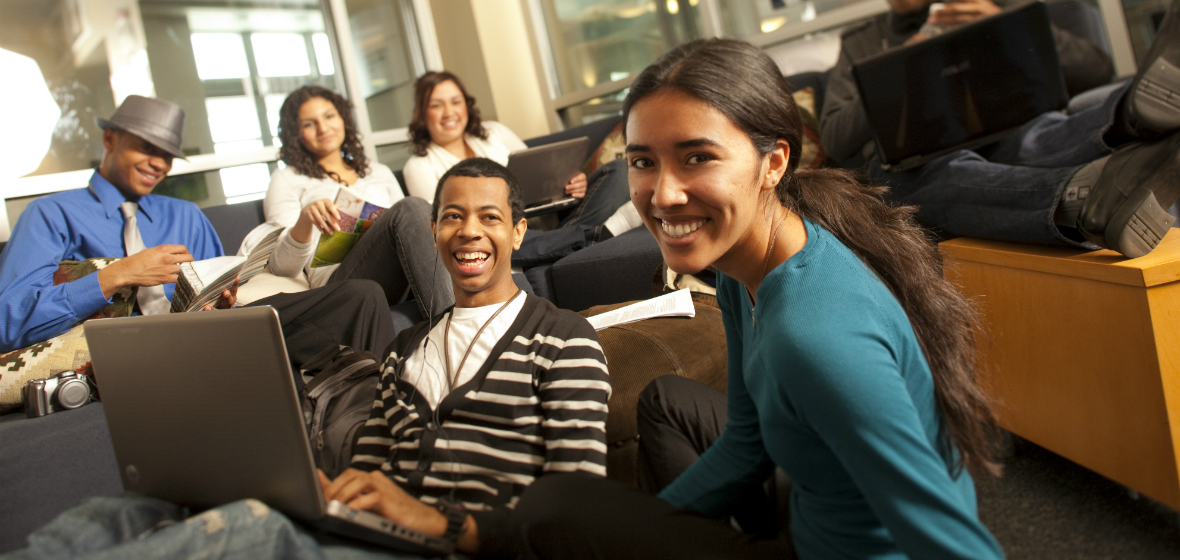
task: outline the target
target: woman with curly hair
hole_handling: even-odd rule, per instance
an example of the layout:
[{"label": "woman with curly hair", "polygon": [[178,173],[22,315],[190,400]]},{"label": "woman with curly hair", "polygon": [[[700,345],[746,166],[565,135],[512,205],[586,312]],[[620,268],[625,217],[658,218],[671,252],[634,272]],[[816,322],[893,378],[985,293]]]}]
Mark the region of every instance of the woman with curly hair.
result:
[{"label": "woman with curly hair", "polygon": [[[474,97],[468,94],[461,80],[450,72],[427,72],[415,83],[415,105],[409,129],[413,155],[407,162],[403,170],[409,195],[433,201],[436,185],[445,172],[460,161],[475,157],[484,157],[506,166],[510,152],[526,149],[525,143],[506,126],[498,122],[482,120]],[[628,198],[624,162],[617,160],[600,167],[589,177],[580,172],[568,182],[565,188],[566,194],[583,201],[561,216],[561,226],[583,226],[598,241],[642,225]],[[527,242],[521,255],[531,254]]]},{"label": "woman with curly hair", "polygon": [[[280,155],[286,166],[274,173],[263,204],[267,222],[287,227],[268,263],[272,274],[294,278],[305,271],[311,288],[354,278],[371,279],[381,284],[390,303],[398,302],[411,290],[424,317],[430,317],[453,304],[453,295],[443,267],[436,257],[429,229],[430,205],[423,200],[404,197],[400,185],[388,166],[366,159],[350,102],[338,93],[320,86],[306,85],[289,94],[280,109],[279,136],[282,143]],[[333,202],[343,184],[367,201],[387,209],[370,227],[340,264],[309,268],[321,235],[337,234],[339,213]]]},{"label": "woman with curly hair", "polygon": [[[719,39],[687,43],[667,53],[635,79],[622,107],[632,198],[671,270],[691,274],[714,265],[728,349],[728,382],[726,396],[700,383],[659,377],[644,393],[639,416],[656,429],[640,428],[640,460],[657,458],[652,470],[669,470],[671,456],[699,455],[655,497],[607,481],[564,475],[541,478],[523,496],[515,511],[530,558],[835,558],[1003,558],[999,545],[978,517],[971,473],[998,472],[993,445],[994,423],[987,398],[974,381],[974,315],[971,305],[943,276],[937,249],[913,219],[914,209],[884,203],[884,188],[864,185],[845,170],[799,170],[802,123],[787,82],[772,59],[755,46],[740,41]],[[727,521],[750,494],[758,492],[777,466],[791,478],[790,541],[736,532]],[[721,433],[715,440],[704,436],[704,424]]]}]

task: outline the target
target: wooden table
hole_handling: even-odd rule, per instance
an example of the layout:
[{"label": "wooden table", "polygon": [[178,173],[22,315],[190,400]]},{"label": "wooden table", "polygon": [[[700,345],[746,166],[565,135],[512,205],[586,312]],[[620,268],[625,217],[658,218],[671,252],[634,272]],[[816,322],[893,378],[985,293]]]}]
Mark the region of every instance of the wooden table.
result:
[{"label": "wooden table", "polygon": [[1180,511],[1180,351],[1180,230],[1173,228],[1154,251],[1140,259],[1127,259],[1112,251],[1095,251],[960,238],[939,244],[946,263],[946,276],[977,303],[985,331],[978,334],[980,379],[994,398],[1001,427]]}]

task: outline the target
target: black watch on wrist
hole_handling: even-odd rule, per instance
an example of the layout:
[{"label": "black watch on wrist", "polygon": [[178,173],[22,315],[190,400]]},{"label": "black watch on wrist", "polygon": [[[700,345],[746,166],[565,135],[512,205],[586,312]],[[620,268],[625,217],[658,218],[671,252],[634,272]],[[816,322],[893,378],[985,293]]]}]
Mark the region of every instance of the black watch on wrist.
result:
[{"label": "black watch on wrist", "polygon": [[464,527],[467,515],[466,511],[454,505],[447,501],[440,500],[436,505],[436,509],[447,518],[447,528],[441,539],[454,545],[464,532]]}]

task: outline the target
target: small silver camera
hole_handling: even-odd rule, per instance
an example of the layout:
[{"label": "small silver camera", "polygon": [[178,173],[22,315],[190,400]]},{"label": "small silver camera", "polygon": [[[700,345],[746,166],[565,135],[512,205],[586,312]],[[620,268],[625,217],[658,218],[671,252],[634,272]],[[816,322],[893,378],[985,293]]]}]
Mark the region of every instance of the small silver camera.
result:
[{"label": "small silver camera", "polygon": [[96,399],[96,392],[91,377],[67,370],[56,373],[46,378],[28,381],[22,395],[27,417],[32,418],[43,416],[55,412],[78,408]]}]

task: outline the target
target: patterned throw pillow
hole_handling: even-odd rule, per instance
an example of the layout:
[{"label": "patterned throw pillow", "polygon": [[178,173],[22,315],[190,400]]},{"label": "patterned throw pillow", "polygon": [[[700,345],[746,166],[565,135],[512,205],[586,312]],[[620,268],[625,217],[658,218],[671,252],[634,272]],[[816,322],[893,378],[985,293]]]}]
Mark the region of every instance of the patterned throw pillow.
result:
[{"label": "patterned throw pillow", "polygon": [[583,172],[588,176],[599,167],[617,159],[624,157],[624,153],[625,143],[623,137],[623,131],[621,120],[606,136],[582,168]]},{"label": "patterned throw pillow", "polygon": [[[60,371],[71,370],[86,375],[93,375],[89,352],[83,332],[83,327],[80,323],[67,332],[42,342],[4,354],[0,356],[0,412],[6,412],[22,406],[22,390],[28,381],[43,378]],[[73,281],[96,272],[114,262],[118,258],[96,258],[83,261],[62,261],[52,277],[54,285]],[[86,319],[130,316],[135,304],[137,288],[129,287],[121,290],[114,295],[111,303]]]},{"label": "patterned throw pillow", "polygon": [[816,115],[814,90],[810,86],[794,92],[793,96],[803,120],[802,152],[798,167],[800,169],[814,169],[826,165],[826,157],[821,144],[819,134],[819,124]]}]

